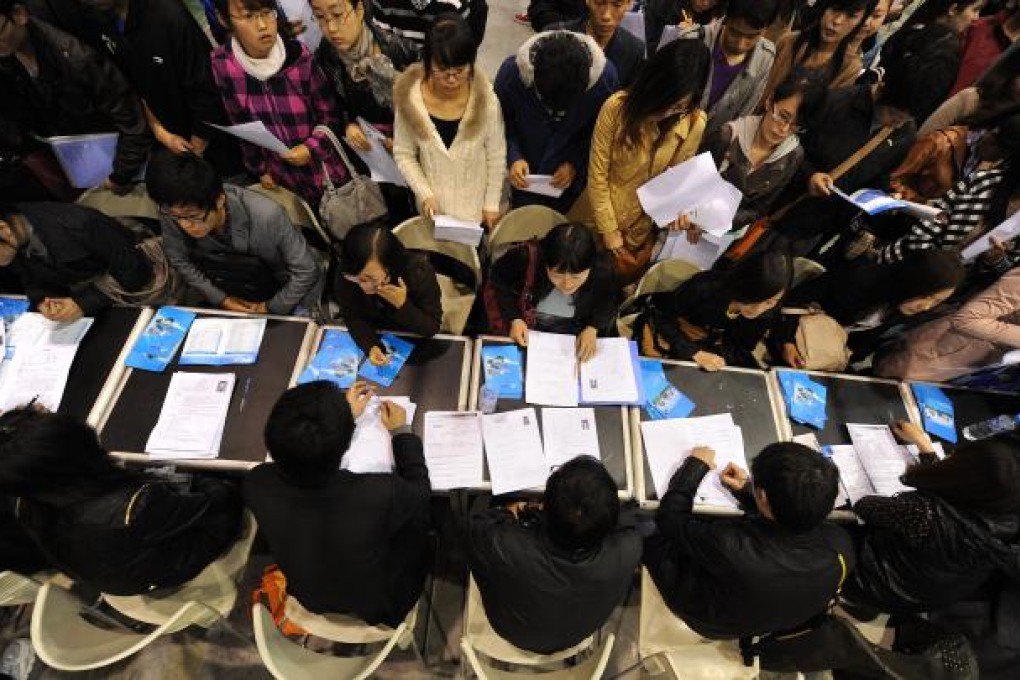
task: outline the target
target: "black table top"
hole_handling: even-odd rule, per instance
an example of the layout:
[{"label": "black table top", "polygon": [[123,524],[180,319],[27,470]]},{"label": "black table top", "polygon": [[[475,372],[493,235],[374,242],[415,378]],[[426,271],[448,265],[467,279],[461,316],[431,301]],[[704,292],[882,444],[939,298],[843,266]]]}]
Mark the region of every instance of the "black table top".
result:
[{"label": "black table top", "polygon": [[851,440],[845,425],[849,423],[862,424],[890,424],[895,420],[910,420],[898,383],[825,374],[810,374],[811,379],[827,387],[827,417],[825,429],[819,431],[814,428],[790,421],[794,436],[813,432],[822,446],[850,444]]},{"label": "black table top", "polygon": [[137,322],[144,310],[140,308],[115,307],[104,310],[96,315],[92,326],[83,338],[69,372],[68,379],[58,411],[82,421],[87,419]]},{"label": "black table top", "polygon": [[[666,377],[696,405],[691,417],[709,416],[728,412],[732,414],[734,422],[742,431],[748,464],[764,446],[784,439],[777,426],[769,391],[767,375],[761,372],[726,370],[708,373],[693,365],[662,361]],[[641,460],[644,470],[646,500],[653,500],[657,498],[647,457],[642,454]],[[640,412],[641,421],[650,420],[643,407]]]},{"label": "black table top", "polygon": [[[625,451],[624,429],[627,425],[624,410],[619,406],[593,406],[601,458],[602,462],[616,483],[619,490],[627,491],[627,463]],[[496,412],[505,412],[528,407],[524,399],[514,399],[500,398],[497,403]],[[499,345],[514,344],[510,340],[484,338],[483,345]],[[544,407],[535,406],[538,417],[540,432],[543,426],[541,414]],[[526,372],[527,352],[522,350],[522,366]],[[482,376],[481,366],[475,366],[476,376]],[[490,480],[486,462],[485,471],[485,480]]]},{"label": "black table top", "polygon": [[[976,423],[1001,415],[1010,415],[1015,416],[1020,414],[1020,395],[980,391],[957,387],[939,386],[952,402],[954,407],[955,422],[959,444],[964,441],[962,431],[966,426]],[[943,445],[952,447],[949,443],[943,441]],[[938,442],[942,440],[935,438]]]},{"label": "black table top", "polygon": [[[258,463],[265,461],[266,450],[263,440],[263,428],[273,405],[288,387],[310,322],[305,320],[269,318],[256,364],[248,365],[220,366],[178,366],[180,350],[164,372],[158,373],[132,369],[100,435],[104,447],[113,452],[143,453],[148,438],[158,419],[172,375],[178,370],[201,373],[235,373],[236,379],[218,459]],[[213,313],[199,312],[199,318],[222,316]]]}]

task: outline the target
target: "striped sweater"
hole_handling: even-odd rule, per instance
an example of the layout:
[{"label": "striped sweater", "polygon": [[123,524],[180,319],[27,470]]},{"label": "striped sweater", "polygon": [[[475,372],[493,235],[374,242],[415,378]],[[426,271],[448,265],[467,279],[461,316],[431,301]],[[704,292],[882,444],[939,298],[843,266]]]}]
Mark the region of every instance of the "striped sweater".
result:
[{"label": "striped sweater", "polygon": [[930,202],[932,206],[941,209],[947,217],[933,220],[917,220],[907,234],[894,241],[879,247],[876,255],[878,262],[889,263],[900,261],[911,252],[929,249],[951,250],[971,241],[975,230],[983,227],[986,216],[991,208],[993,195],[1005,176],[1006,166],[1000,165],[994,168],[975,170],[955,183],[953,187],[942,197]]}]

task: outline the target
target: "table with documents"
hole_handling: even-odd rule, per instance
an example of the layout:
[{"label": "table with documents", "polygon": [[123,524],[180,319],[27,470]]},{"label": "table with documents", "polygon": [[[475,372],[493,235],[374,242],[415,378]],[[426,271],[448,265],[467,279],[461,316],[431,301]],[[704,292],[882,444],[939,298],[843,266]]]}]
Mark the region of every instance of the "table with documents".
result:
[{"label": "table with documents", "polygon": [[[955,424],[958,440],[956,445],[943,441],[946,450],[950,451],[967,440],[963,439],[962,430],[969,425],[1002,415],[1020,415],[1020,395],[985,391],[945,385],[938,386],[952,403],[955,414]],[[910,383],[902,383],[902,390],[912,407],[916,409],[916,403],[910,394]],[[919,413],[915,413],[915,421],[920,422]]]},{"label": "table with documents", "polygon": [[[727,413],[732,419],[732,424],[740,429],[747,459],[742,466],[746,469],[752,457],[766,445],[785,439],[779,411],[766,374],[760,371],[729,367],[713,373],[706,372],[690,362],[662,360],[663,369],[669,381],[687,396],[696,406],[690,417],[720,416]],[[630,416],[634,454],[637,497],[642,507],[653,509],[658,507],[658,498],[650,464],[641,434],[642,423],[651,420],[644,408],[632,408]],[[700,511],[707,509],[696,504]],[[710,511],[720,511],[714,507]]]},{"label": "table with documents", "polygon": [[[517,417],[530,425],[530,414],[525,409],[534,409],[535,418],[534,422],[541,437],[541,444],[531,443],[548,451],[581,450],[585,444],[583,437],[588,431],[584,426],[589,408],[593,414],[595,431],[601,460],[616,483],[621,498],[633,498],[634,490],[631,456],[631,435],[628,423],[628,406],[589,405],[582,404],[576,409],[559,409],[526,403],[525,399],[500,398],[497,402],[495,413],[499,414],[520,411]],[[475,342],[469,409],[477,410],[482,379],[481,352],[483,347],[493,345],[514,345],[508,338],[480,336]],[[478,490],[483,492],[492,488],[487,460],[484,472],[485,483]],[[547,419],[557,418],[556,432],[551,438],[546,429]],[[492,441],[493,426],[500,426],[499,419],[490,419],[488,443]],[[527,352],[522,352],[525,374],[527,376]],[[536,472],[518,469],[514,473],[524,475]],[[551,465],[562,462],[555,455]],[[549,462],[548,452],[544,458]]]},{"label": "table with documents", "polygon": [[[312,348],[317,326],[308,318],[253,315],[206,309],[191,309],[202,319],[267,320],[256,363],[229,365],[182,365],[180,349],[164,372],[153,372],[130,368],[125,370],[113,396],[97,425],[103,445],[116,456],[139,462],[159,460],[146,453],[151,444],[166,445],[165,436],[180,438],[173,445],[195,448],[195,455],[174,462],[183,467],[243,470],[263,462],[266,454],[262,434],[270,410],[280,396],[291,384]],[[220,418],[223,432],[215,432],[212,417],[190,425],[187,431],[157,428],[161,415],[187,411],[188,399],[179,399],[174,393],[194,389],[207,409],[220,409],[224,394],[229,394],[225,419]],[[207,384],[182,384],[179,376],[170,392],[175,375],[221,376]],[[215,457],[197,449],[213,445],[221,439]]]}]

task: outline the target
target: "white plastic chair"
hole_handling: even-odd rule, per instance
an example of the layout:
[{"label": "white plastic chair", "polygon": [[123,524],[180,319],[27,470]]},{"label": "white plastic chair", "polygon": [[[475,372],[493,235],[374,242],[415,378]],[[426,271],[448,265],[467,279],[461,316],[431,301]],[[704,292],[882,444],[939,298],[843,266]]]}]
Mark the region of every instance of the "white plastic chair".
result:
[{"label": "white plastic chair", "polygon": [[477,286],[481,279],[481,265],[476,249],[461,243],[435,240],[434,235],[434,225],[428,217],[418,216],[405,221],[393,229],[393,233],[407,249],[437,253],[457,261],[469,269],[474,277],[476,288],[471,288],[455,281],[448,276],[437,272],[437,280],[440,288],[443,310],[441,331],[459,336],[463,331],[477,296]]},{"label": "white plastic chair", "polygon": [[112,217],[129,217],[156,220],[160,217],[158,207],[148,195],[144,184],[139,183],[133,185],[128,193],[121,196],[108,189],[100,187],[89,189],[79,196],[76,202],[79,205],[92,208]]},{"label": "white plastic chair", "polygon": [[[386,641],[381,650],[370,655],[342,657],[314,652],[287,638],[277,627],[268,609],[260,603],[252,606],[253,623],[257,648],[264,665],[277,680],[331,680],[344,679],[361,680],[372,675],[400,642],[410,635],[408,619],[393,630],[366,624],[346,617],[317,615],[306,612],[310,618],[293,621],[315,635],[340,642],[363,643]],[[287,605],[288,619],[295,610],[289,597]],[[413,620],[413,610],[409,620]]]},{"label": "white plastic chair", "polygon": [[685,680],[755,680],[759,672],[757,659],[752,667],[744,666],[737,640],[721,641],[705,639],[692,630],[668,608],[647,570],[642,567],[638,641],[638,652],[646,671],[653,676],[664,676]]},{"label": "white plastic chair", "polygon": [[42,582],[32,577],[23,575],[12,571],[2,571],[0,575],[0,606],[17,606],[34,602],[38,592],[42,585]]},{"label": "white plastic chair", "polygon": [[[497,634],[489,622],[475,580],[470,578],[468,588],[464,624],[464,635],[461,640],[462,660],[474,675],[480,679],[515,678],[535,675],[534,670],[584,655],[585,659],[576,665],[541,672],[541,678],[551,680],[595,680],[602,676],[610,658],[616,636],[609,634],[603,637],[600,646],[599,635],[593,635],[573,647],[549,654],[540,654],[519,648]],[[516,673],[497,667],[493,661],[514,666],[526,667],[531,673]]]},{"label": "white plastic chair", "polygon": [[797,286],[820,276],[827,271],[825,267],[816,261],[803,257],[795,257],[792,262],[792,276],[791,289]]},{"label": "white plastic chair", "polygon": [[527,205],[510,211],[495,225],[488,238],[488,262],[494,262],[513,244],[535,238],[543,238],[553,227],[569,221],[565,216],[551,208],[540,205]]},{"label": "white plastic chair", "polygon": [[617,323],[618,330],[623,337],[631,338],[633,325],[638,313],[634,308],[638,300],[646,295],[674,290],[682,283],[701,271],[698,266],[685,260],[676,259],[663,261],[653,264],[638,282],[635,290],[621,305]]}]

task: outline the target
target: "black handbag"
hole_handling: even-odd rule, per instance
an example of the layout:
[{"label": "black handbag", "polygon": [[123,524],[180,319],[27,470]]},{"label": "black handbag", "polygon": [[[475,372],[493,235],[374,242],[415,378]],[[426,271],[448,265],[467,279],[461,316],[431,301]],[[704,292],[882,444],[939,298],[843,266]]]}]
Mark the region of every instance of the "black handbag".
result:
[{"label": "black handbag", "polygon": [[229,296],[252,302],[264,302],[272,298],[282,288],[282,283],[277,280],[271,267],[257,256],[224,249],[207,249],[193,248],[190,255],[194,263],[211,282]]}]

